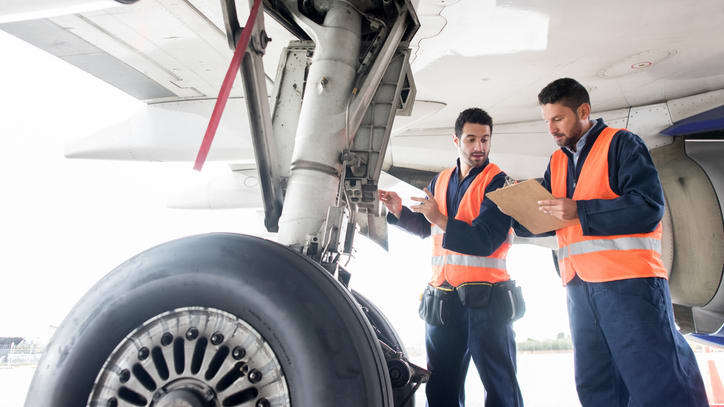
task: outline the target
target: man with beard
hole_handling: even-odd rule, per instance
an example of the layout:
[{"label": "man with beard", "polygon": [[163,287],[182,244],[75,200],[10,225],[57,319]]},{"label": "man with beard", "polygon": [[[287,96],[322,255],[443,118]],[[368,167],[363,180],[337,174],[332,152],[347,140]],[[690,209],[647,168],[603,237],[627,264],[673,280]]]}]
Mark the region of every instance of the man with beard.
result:
[{"label": "man with beard", "polygon": [[[540,210],[563,220],[575,220],[574,224],[555,231],[559,247],[557,254],[562,281],[567,290],[569,317],[574,348],[575,378],[579,398],[583,406],[708,406],[705,389],[693,352],[675,326],[666,270],[661,260],[661,219],[664,213],[664,198],[658,175],[647,148],[640,138],[627,130],[610,128],[601,120],[589,120],[591,107],[588,93],[581,84],[571,78],[561,78],[547,85],[538,96],[545,122],[559,148],[551,157],[543,183],[556,199],[537,202]],[[515,230],[518,235],[533,236],[515,221]]]},{"label": "man with beard", "polygon": [[421,204],[408,208],[403,206],[400,197],[394,192],[379,190],[379,198],[389,210],[387,221],[423,238],[432,235],[434,241],[432,259],[433,276],[423,296],[419,313],[426,322],[426,345],[428,365],[431,375],[426,387],[428,406],[437,407],[464,406],[464,383],[471,356],[486,390],[486,406],[522,406],[522,399],[516,376],[516,347],[511,323],[513,318],[511,299],[518,293],[506,272],[505,260],[510,244],[510,218],[502,213],[484,194],[504,186],[506,176],[497,166],[488,162],[493,124],[490,116],[481,109],[471,108],[462,112],[456,120],[453,141],[458,153],[457,165],[438,174],[425,189],[428,198],[411,198]]}]

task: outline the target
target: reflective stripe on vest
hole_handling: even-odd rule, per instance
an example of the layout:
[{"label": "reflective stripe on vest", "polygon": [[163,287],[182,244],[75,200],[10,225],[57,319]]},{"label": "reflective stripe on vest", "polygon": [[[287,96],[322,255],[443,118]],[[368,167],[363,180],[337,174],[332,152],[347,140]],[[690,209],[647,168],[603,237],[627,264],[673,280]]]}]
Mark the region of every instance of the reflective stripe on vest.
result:
[{"label": "reflective stripe on vest", "polygon": [[591,253],[603,251],[618,250],[652,250],[661,253],[661,243],[660,239],[650,238],[623,237],[615,239],[603,239],[580,241],[558,249],[558,257],[559,261],[571,256]]},{"label": "reflective stripe on vest", "polygon": [[[431,225],[431,235],[433,239],[433,250],[431,262],[433,274],[430,284],[436,287],[446,282],[455,287],[463,283],[482,281],[492,283],[509,280],[506,268],[506,256],[512,242],[512,233],[509,233],[507,238],[496,251],[489,256],[476,256],[464,254],[448,250],[442,247],[445,232],[436,225]],[[496,165],[489,163],[483,171],[475,177],[461,199],[455,219],[464,221],[469,224],[478,216],[483,199],[485,190],[494,177],[501,172]],[[443,170],[438,176],[434,193],[434,197],[442,214],[448,217],[447,208],[447,191],[451,176],[457,168]]]},{"label": "reflective stripe on vest", "polygon": [[458,254],[449,254],[442,256],[433,256],[430,263],[434,266],[441,266],[447,264],[476,267],[506,269],[506,259],[501,259],[477,256]]},{"label": "reflective stripe on vest", "polygon": [[[662,231],[660,222],[651,233],[605,236],[584,236],[580,223],[557,230],[559,268],[564,286],[577,275],[584,281],[593,282],[601,282],[619,280],[628,278],[657,277],[667,278],[667,273],[661,260],[661,243]],[[614,136],[620,130],[607,127],[601,132],[591,148],[581,170],[572,200],[613,199],[620,197],[610,187],[608,160],[609,149]],[[558,198],[567,197],[568,156],[559,149],[552,155],[550,164],[551,184],[551,193]]]}]

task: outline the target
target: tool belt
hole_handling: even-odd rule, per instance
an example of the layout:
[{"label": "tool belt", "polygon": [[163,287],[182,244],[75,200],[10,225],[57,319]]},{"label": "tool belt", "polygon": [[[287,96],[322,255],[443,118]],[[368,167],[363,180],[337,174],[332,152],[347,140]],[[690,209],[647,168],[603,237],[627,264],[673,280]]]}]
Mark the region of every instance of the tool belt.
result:
[{"label": "tool belt", "polygon": [[449,318],[451,311],[451,301],[455,293],[454,289],[444,289],[438,288],[428,285],[423,293],[418,311],[421,318],[427,323],[434,326],[443,326]]},{"label": "tool belt", "polygon": [[515,321],[523,316],[525,312],[525,305],[521,289],[515,285],[515,281],[511,280],[497,283],[479,282],[464,283],[454,288],[439,288],[428,285],[423,293],[418,311],[421,318],[427,323],[434,326],[444,326],[449,319],[453,308],[452,301],[459,300],[464,307],[471,308],[482,308],[490,306],[496,307],[495,311],[500,314],[503,319],[509,322]]},{"label": "tool belt", "polygon": [[493,300],[500,308],[500,312],[504,317],[508,318],[510,322],[520,319],[525,313],[525,304],[521,287],[516,286],[514,279],[494,284],[493,295]]}]

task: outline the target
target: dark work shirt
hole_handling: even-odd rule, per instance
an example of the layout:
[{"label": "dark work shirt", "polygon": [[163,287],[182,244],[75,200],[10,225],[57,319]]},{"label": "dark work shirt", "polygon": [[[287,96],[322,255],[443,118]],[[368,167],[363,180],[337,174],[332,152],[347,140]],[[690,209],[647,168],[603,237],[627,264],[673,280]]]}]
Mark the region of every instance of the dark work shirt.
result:
[{"label": "dark work shirt", "polygon": [[[658,174],[646,145],[638,136],[628,131],[622,130],[613,138],[608,154],[609,182],[611,190],[620,197],[613,199],[594,199],[577,201],[578,214],[584,236],[604,236],[624,234],[648,233],[654,230],[664,213],[664,197]],[[602,119],[598,119],[591,130],[579,158],[578,163],[574,166],[571,152],[563,147],[562,150],[568,157],[567,191],[566,196],[572,199],[580,172],[591,149],[598,136],[606,126]],[[515,231],[518,236],[547,236],[556,232],[534,235],[517,222],[513,221]],[[551,191],[550,161],[542,183],[547,190]]]},{"label": "dark work shirt", "polygon": [[[502,213],[494,203],[485,197],[481,204],[479,214],[470,225],[464,221],[455,219],[460,203],[467,190],[473,181],[484,169],[488,164],[487,160],[481,167],[471,169],[469,174],[460,181],[460,167],[458,159],[457,168],[451,176],[448,187],[446,200],[448,221],[445,233],[443,237],[443,248],[465,254],[480,256],[488,256],[495,252],[507,237],[510,226],[510,217]],[[388,223],[399,226],[409,232],[424,238],[430,235],[431,225],[422,213],[413,213],[409,208],[403,206],[399,220],[390,212],[387,217]],[[502,172],[495,176],[487,187],[485,193],[491,192],[504,186],[506,175]],[[434,196],[437,174],[429,184],[428,188]]]}]

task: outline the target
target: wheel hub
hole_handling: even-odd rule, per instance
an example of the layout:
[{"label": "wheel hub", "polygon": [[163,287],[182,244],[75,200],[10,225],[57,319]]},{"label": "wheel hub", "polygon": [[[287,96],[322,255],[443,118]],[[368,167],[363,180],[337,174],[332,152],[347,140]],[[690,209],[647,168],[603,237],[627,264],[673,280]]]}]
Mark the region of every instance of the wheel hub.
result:
[{"label": "wheel hub", "polygon": [[206,383],[195,379],[187,379],[186,378],[176,380],[157,390],[153,394],[153,398],[152,407],[209,407],[218,405],[218,400],[212,387]]},{"label": "wheel hub", "polygon": [[175,390],[169,393],[164,394],[158,398],[158,402],[151,405],[159,407],[205,407],[210,405],[204,398],[202,395],[192,390],[186,389],[178,389],[180,390]]},{"label": "wheel hub", "polygon": [[164,407],[209,407],[251,405],[260,406],[290,406],[288,387],[279,360],[269,345],[254,328],[234,315],[216,309],[196,307],[186,307],[163,313],[149,320],[129,334],[111,353],[98,375],[88,401],[88,406],[117,406],[122,405]]}]

